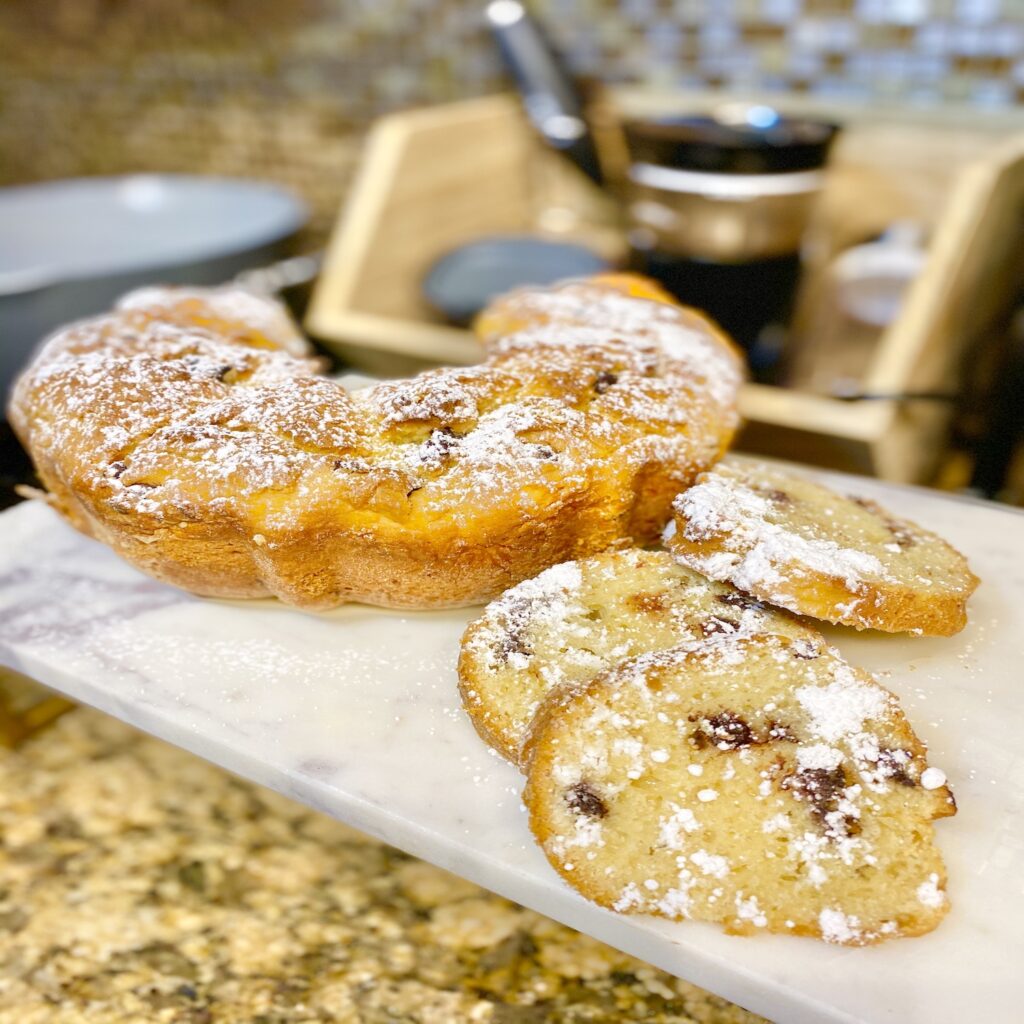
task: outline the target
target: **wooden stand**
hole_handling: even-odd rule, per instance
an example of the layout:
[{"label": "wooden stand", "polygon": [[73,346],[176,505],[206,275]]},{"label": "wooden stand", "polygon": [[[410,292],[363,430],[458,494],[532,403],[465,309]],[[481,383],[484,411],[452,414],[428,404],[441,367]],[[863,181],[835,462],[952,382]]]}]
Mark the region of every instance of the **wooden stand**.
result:
[{"label": "wooden stand", "polygon": [[[335,231],[306,321],[307,330],[355,366],[378,374],[399,375],[437,363],[473,363],[480,352],[470,333],[443,324],[422,299],[419,282],[434,260],[457,245],[487,235],[528,232],[583,239],[614,257],[624,249],[610,200],[582,176],[538,146],[513,96],[499,96],[388,116],[373,129],[346,211]],[[804,302],[813,301],[815,283],[833,254],[903,218],[919,221],[931,230],[929,257],[898,318],[881,338],[861,385],[866,393],[897,394],[954,390],[964,356],[999,330],[1019,290],[1024,263],[1024,135],[855,119],[846,121],[812,231],[817,243],[808,268]],[[947,405],[889,400],[855,403],[765,385],[746,384],[740,400],[746,422],[741,449],[902,481],[923,482],[933,475],[952,413]],[[707,97],[687,99],[687,110],[709,105]]]}]

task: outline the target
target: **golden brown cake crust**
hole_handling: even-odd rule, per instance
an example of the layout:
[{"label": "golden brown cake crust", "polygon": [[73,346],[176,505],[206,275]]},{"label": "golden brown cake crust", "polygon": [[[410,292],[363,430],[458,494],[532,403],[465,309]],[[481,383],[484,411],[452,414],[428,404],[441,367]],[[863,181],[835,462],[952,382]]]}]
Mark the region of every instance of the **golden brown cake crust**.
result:
[{"label": "golden brown cake crust", "polygon": [[320,375],[302,340],[275,303],[239,291],[147,289],[127,297],[112,314],[71,326],[50,339],[16,386],[10,408],[11,422],[32,456],[52,502],[74,525],[152,575],[206,596],[278,598],[298,606],[327,608],[349,600],[396,607],[460,606],[485,600],[554,563],[658,535],[673,497],[720,457],[736,430],[741,361],[732,345],[711,323],[639,278],[615,275],[511,294],[495,303],[479,321],[487,358],[480,366],[432,371],[351,394]]},{"label": "golden brown cake crust", "polygon": [[892,514],[869,499],[844,496],[802,476],[742,460],[730,460],[703,474],[694,486],[678,496],[673,505],[675,517],[664,534],[667,548],[687,566],[716,580],[728,582],[759,599],[803,615],[856,628],[939,636],[953,635],[966,625],[966,602],[979,583],[962,554],[935,534]]}]

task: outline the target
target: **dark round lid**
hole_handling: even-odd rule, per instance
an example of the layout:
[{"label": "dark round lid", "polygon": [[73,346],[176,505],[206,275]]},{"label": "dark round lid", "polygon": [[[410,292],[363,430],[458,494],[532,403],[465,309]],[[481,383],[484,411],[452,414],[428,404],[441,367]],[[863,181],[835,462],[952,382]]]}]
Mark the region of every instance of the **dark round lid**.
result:
[{"label": "dark round lid", "polygon": [[676,169],[737,174],[768,174],[822,168],[839,127],[832,123],[786,118],[770,107],[756,106],[745,109],[739,118],[726,120],[713,116],[680,117],[626,122],[624,129],[631,160],[636,163],[647,163]]},{"label": "dark round lid", "polygon": [[492,298],[517,286],[550,284],[562,278],[589,275],[609,268],[606,260],[584,246],[528,236],[505,236],[484,239],[461,246],[444,255],[431,266],[423,281],[423,291],[428,303],[456,324],[467,324]]}]

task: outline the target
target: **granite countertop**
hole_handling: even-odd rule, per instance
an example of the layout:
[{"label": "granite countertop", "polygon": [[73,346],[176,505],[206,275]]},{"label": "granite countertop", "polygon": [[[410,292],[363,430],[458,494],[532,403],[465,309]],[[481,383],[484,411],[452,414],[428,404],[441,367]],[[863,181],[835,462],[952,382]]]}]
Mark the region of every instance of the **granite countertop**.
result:
[{"label": "granite countertop", "polygon": [[96,712],[81,707],[15,752],[0,751],[0,1024],[149,1024],[278,1024],[309,1022],[541,1024],[548,1021],[752,1024],[761,1019],[694,987],[320,815]]}]

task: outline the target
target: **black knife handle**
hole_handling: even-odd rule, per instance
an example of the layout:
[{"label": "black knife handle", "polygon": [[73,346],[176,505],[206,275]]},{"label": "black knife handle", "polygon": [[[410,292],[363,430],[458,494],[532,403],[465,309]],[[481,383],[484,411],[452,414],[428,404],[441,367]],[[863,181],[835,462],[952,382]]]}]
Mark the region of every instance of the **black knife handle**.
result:
[{"label": "black knife handle", "polygon": [[595,143],[585,116],[582,97],[563,60],[538,22],[518,0],[492,0],[485,9],[485,16],[506,65],[515,81],[529,119],[548,145],[562,153],[599,186],[604,183]]}]

